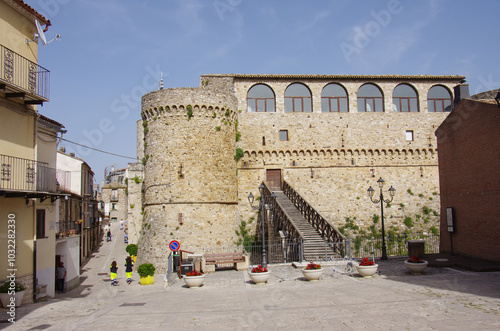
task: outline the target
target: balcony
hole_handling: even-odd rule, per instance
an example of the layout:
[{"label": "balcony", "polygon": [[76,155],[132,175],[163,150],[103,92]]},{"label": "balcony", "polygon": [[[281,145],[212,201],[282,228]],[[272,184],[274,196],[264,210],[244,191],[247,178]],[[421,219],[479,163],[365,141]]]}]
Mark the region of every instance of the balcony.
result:
[{"label": "balcony", "polygon": [[74,236],[82,234],[81,233],[81,223],[77,221],[74,221],[62,220],[58,222],[56,222],[56,239],[57,239]]},{"label": "balcony", "polygon": [[[14,196],[41,197],[57,193],[56,169],[49,167],[47,163],[0,154],[0,194],[6,196]],[[42,193],[37,195],[25,193]]]},{"label": "balcony", "polygon": [[118,202],[119,200],[117,196],[111,196],[110,199],[111,202]]},{"label": "balcony", "polygon": [[0,44],[0,88],[5,94],[5,98],[15,98],[22,99],[25,104],[42,104],[49,101],[50,79],[50,71],[27,59]]}]

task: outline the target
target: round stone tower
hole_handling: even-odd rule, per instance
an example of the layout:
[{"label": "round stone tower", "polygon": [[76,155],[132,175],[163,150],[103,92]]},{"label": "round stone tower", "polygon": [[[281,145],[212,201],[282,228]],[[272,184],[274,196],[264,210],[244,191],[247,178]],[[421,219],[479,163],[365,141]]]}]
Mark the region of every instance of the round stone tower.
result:
[{"label": "round stone tower", "polygon": [[153,263],[159,272],[165,272],[169,250],[168,245],[171,240],[178,240],[183,250],[202,253],[204,249],[234,241],[238,207],[236,169],[235,159],[237,122],[236,99],[230,94],[202,88],[175,88],[155,91],[144,95],[142,99],[142,131],[144,135],[144,151],[143,220],[138,243],[139,248],[138,263]]}]

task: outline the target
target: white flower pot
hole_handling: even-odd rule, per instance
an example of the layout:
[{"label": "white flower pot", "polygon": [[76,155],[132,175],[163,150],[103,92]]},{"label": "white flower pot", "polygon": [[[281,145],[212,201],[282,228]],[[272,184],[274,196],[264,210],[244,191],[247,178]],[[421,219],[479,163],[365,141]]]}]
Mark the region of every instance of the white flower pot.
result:
[{"label": "white flower pot", "polygon": [[262,285],[266,283],[268,280],[270,276],[270,271],[268,271],[266,272],[254,273],[250,272],[248,273],[253,282],[258,285]]},{"label": "white flower pot", "polygon": [[301,270],[305,278],[306,278],[310,281],[315,281],[319,280],[323,272],[323,269],[321,268],[319,269],[313,269],[307,270],[309,269],[303,269]]},{"label": "white flower pot", "polygon": [[378,268],[378,264],[373,265],[367,266],[356,265],[357,272],[363,277],[366,278],[371,277],[376,273]]},{"label": "white flower pot", "polygon": [[183,278],[186,284],[187,285],[191,288],[195,288],[200,287],[203,283],[205,278],[205,274],[203,274],[199,276],[188,276],[184,275]]},{"label": "white flower pot", "polygon": [[[0,293],[0,300],[4,308],[7,308],[7,306],[10,302],[11,295],[7,293]],[[19,307],[21,304],[24,294],[25,290],[17,292],[14,294],[15,298],[15,307]]]},{"label": "white flower pot", "polygon": [[413,274],[422,274],[425,269],[426,269],[428,265],[428,261],[423,261],[423,263],[413,263],[406,261],[404,261],[406,268]]}]

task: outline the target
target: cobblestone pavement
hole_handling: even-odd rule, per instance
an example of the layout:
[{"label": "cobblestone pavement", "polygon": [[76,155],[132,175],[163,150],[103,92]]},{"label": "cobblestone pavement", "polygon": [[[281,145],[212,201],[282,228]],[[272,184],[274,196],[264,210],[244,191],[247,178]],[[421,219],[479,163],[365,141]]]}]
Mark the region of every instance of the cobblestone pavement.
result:
[{"label": "cobblestone pavement", "polygon": [[[144,286],[138,284],[138,275],[134,272],[132,285],[126,284],[123,266],[118,273],[119,286],[111,288],[108,275],[110,262],[116,259],[119,267],[123,265],[126,254],[124,241],[116,235],[113,242],[103,244],[92,260],[84,268],[81,286],[46,302],[18,307],[15,325],[1,323],[0,327],[10,330],[178,330],[186,328],[201,330],[252,330],[358,330],[362,329],[391,330],[500,330],[500,272],[488,272],[482,273],[446,268],[428,268],[424,275],[413,275],[406,271],[402,258],[378,261],[380,273],[371,278],[345,275],[326,265],[322,278],[316,282],[305,281],[300,270],[288,265],[285,273],[285,266],[270,266],[272,275],[266,285],[254,285],[246,272],[231,270],[218,271],[207,275],[203,286],[196,289],[185,287],[183,280],[172,277],[167,287],[162,275],[155,275],[155,284]],[[113,229],[114,234],[119,233],[119,229]]]}]

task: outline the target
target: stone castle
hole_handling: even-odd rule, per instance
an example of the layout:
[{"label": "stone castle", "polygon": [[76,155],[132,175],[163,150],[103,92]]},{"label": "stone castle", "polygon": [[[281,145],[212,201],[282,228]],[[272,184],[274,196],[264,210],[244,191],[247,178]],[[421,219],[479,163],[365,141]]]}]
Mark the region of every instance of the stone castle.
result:
[{"label": "stone castle", "polygon": [[[422,208],[439,211],[439,186],[435,130],[444,120],[453,106],[454,88],[461,85],[465,78],[461,76],[351,75],[279,75],[223,74],[201,76],[200,87],[162,89],[143,95],[141,118],[138,122],[137,151],[142,163],[131,167],[134,180],[129,179],[129,214],[129,240],[139,245],[138,263],[151,262],[161,271],[165,270],[170,240],[177,239],[184,250],[199,253],[233,245],[238,238],[235,232],[240,224],[256,216],[247,199],[249,193],[259,197],[258,186],[264,181],[274,190],[280,190],[282,181],[286,181],[335,227],[342,227],[348,218],[361,228],[366,228],[381,210],[366,197],[366,190],[381,177],[397,190],[392,207],[386,209],[386,228],[404,229],[403,219],[408,215],[422,214]],[[422,224],[420,230],[427,231],[430,224]]]}]

